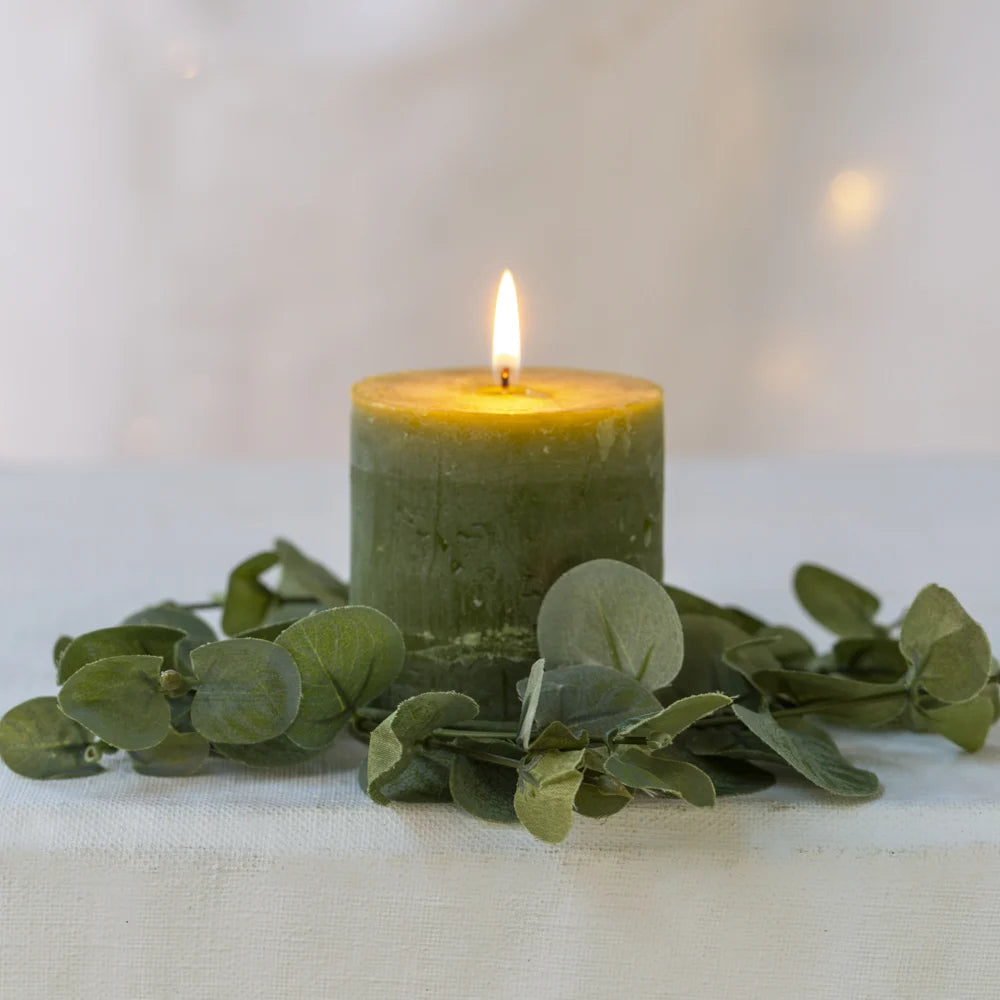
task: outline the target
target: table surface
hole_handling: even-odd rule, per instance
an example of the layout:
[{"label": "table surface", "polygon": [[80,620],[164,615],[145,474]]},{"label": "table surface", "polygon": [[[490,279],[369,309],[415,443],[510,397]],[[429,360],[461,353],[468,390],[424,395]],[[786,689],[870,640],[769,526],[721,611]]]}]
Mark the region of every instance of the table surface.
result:
[{"label": "table surface", "polygon": [[[886,791],[876,802],[847,805],[803,787],[783,787],[701,811],[678,804],[642,803],[605,822],[579,820],[565,845],[541,846],[518,828],[480,825],[451,806],[376,807],[361,793],[354,776],[361,748],[344,738],[323,761],[280,773],[253,772],[219,761],[194,779],[144,779],[113,757],[107,774],[79,781],[32,782],[0,770],[6,821],[0,828],[0,880],[19,897],[0,925],[7,953],[0,967],[0,997],[83,996],[101,983],[106,997],[226,996],[299,997],[365,989],[391,996],[505,997],[526,988],[554,996],[711,996],[726,988],[735,996],[977,996],[1000,972],[986,944],[1000,928],[992,887],[1000,873],[1000,739],[971,756],[936,737],[844,732],[839,741],[851,759],[879,773]],[[156,599],[196,600],[222,588],[230,566],[283,534],[343,572],[348,564],[346,471],[315,463],[0,469],[0,628],[0,695],[4,705],[55,691],[50,652],[54,637],[105,625]],[[788,583],[796,562],[807,558],[842,570],[879,591],[891,616],[930,580],[949,586],[992,635],[1000,635],[1000,591],[996,562],[1000,525],[1000,466],[996,463],[762,458],[674,461],[667,485],[667,576],[673,583],[815,632],[795,606]],[[78,914],[53,963],[53,935],[34,933],[69,919]],[[184,940],[186,962],[149,942]],[[677,947],[666,979],[663,951]]]}]

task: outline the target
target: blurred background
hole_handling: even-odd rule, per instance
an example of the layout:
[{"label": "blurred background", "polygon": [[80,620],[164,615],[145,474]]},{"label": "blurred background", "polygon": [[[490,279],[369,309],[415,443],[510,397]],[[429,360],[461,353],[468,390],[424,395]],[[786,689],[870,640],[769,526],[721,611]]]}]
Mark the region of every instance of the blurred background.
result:
[{"label": "blurred background", "polygon": [[1000,10],[994,0],[546,0],[88,0],[0,0],[0,458],[22,460],[207,457],[346,456],[349,385],[359,377],[386,370],[488,363],[493,299],[501,269],[512,267],[520,289],[525,362],[619,370],[658,379],[668,391],[668,443],[673,452],[997,453],[1000,449],[1000,291],[995,244],[1000,225],[997,38]]}]

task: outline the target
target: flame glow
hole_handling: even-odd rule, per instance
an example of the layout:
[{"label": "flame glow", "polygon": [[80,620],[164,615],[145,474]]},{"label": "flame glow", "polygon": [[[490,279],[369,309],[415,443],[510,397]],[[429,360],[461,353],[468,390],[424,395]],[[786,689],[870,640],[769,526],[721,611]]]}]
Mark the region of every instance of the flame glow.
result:
[{"label": "flame glow", "polygon": [[501,279],[497,296],[494,322],[492,371],[497,382],[505,386],[511,384],[516,380],[520,367],[521,350],[520,345],[520,327],[516,292],[513,277],[510,271],[506,270]]}]

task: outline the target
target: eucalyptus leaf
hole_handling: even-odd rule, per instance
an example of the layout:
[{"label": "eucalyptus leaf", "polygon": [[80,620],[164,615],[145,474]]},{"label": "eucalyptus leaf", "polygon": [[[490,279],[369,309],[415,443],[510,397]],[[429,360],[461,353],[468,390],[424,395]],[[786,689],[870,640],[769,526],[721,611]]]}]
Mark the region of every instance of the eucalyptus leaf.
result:
[{"label": "eucalyptus leaf", "polygon": [[803,564],[797,568],[794,579],[795,592],[804,609],[819,623],[837,635],[847,637],[877,636],[883,634],[885,630],[875,623],[874,618],[880,607],[880,601],[876,596],[858,584],[826,568],[812,564]]},{"label": "eucalyptus leaf", "polygon": [[802,720],[779,722],[767,713],[753,711],[735,703],[733,711],[752,733],[774,750],[785,762],[814,784],[836,795],[858,797],[871,797],[879,792],[879,783],[876,775],[856,767],[844,758],[831,737],[819,727]]},{"label": "eucalyptus leaf", "polygon": [[62,635],[55,642],[53,648],[53,658],[54,664],[58,670],[62,656],[65,651],[72,642],[73,638],[67,635]]},{"label": "eucalyptus leaf", "polygon": [[718,797],[725,797],[752,794],[765,790],[773,786],[776,781],[775,775],[747,761],[718,756],[702,756],[697,758],[698,767],[708,775],[712,782]]},{"label": "eucalyptus leaf", "polygon": [[146,655],[117,655],[90,662],[73,673],[60,690],[57,703],[64,713],[113,746],[126,750],[142,750],[159,744],[169,732],[171,715],[168,703],[160,688],[160,674],[163,663],[162,656]]},{"label": "eucalyptus leaf", "polygon": [[583,750],[567,751],[551,750],[528,759],[518,783],[514,799],[514,807],[517,817],[529,832],[538,839],[548,843],[558,843],[564,840],[571,829],[575,799],[583,777],[578,767],[583,757]]},{"label": "eucalyptus leaf", "polygon": [[764,670],[753,673],[752,680],[759,690],[773,698],[779,698],[801,707],[811,707],[813,712],[841,721],[872,728],[886,725],[899,717],[907,704],[906,687],[900,684],[881,684],[832,675],[820,675],[796,671]]},{"label": "eucalyptus leaf", "polygon": [[994,721],[994,707],[992,697],[987,694],[981,694],[967,701],[922,710],[922,714],[931,730],[938,733],[969,752],[976,752],[983,746]]},{"label": "eucalyptus leaf", "polygon": [[716,797],[715,789],[710,778],[700,767],[672,756],[668,756],[666,751],[650,752],[638,746],[621,746],[610,755],[606,765],[606,771],[630,788],[652,789],[678,796],[695,806],[706,807],[714,805]]},{"label": "eucalyptus leaf", "polygon": [[472,698],[456,692],[429,692],[404,700],[371,734],[368,758],[368,794],[376,802],[385,805],[390,801],[382,789],[398,777],[410,764],[418,752],[421,743],[437,729],[451,727],[475,718],[478,713],[478,706]]},{"label": "eucalyptus leaf", "polygon": [[[305,618],[308,615],[299,615],[265,623],[237,633],[234,638],[255,638],[271,642],[293,625]],[[317,605],[310,605],[309,615],[320,609]]]},{"label": "eucalyptus leaf", "polygon": [[758,636],[727,648],[723,653],[723,660],[727,665],[740,674],[756,687],[754,679],[757,672],[772,672],[781,670],[781,664],[771,650],[777,639]]},{"label": "eucalyptus leaf", "polygon": [[92,750],[93,738],[89,731],[61,711],[55,697],[46,696],[33,698],[9,710],[0,721],[0,758],[14,772],[25,777],[39,779],[83,777],[103,771]]},{"label": "eucalyptus leaf", "polygon": [[577,791],[574,802],[575,811],[590,818],[605,818],[619,812],[632,801],[632,794],[621,782],[609,775],[601,775],[595,779],[584,779]]},{"label": "eucalyptus leaf", "polygon": [[144,750],[130,751],[134,770],[145,775],[161,777],[188,776],[199,770],[208,758],[210,747],[210,743],[196,732],[178,732],[171,727],[164,739],[155,746]]},{"label": "eucalyptus leaf", "polygon": [[[391,781],[381,786],[381,794],[391,802],[414,803],[439,803],[452,801],[450,782],[451,764],[455,757],[453,753],[442,750],[426,750],[413,758],[407,767]],[[358,779],[362,789],[368,791],[368,756],[359,764]]]},{"label": "eucalyptus leaf", "polygon": [[195,612],[167,603],[143,608],[124,619],[122,625],[146,625],[163,626],[181,631],[199,644],[215,641],[217,637],[211,626]]},{"label": "eucalyptus leaf", "polygon": [[853,678],[880,683],[891,683],[901,680],[907,672],[907,663],[896,640],[888,637],[872,637],[868,638],[841,639],[833,646],[833,659],[837,670]]},{"label": "eucalyptus leaf", "polygon": [[711,692],[679,699],[651,717],[627,725],[618,730],[617,737],[641,737],[646,739],[654,749],[667,745],[677,736],[697,721],[731,704],[733,698],[719,692]]},{"label": "eucalyptus leaf", "polygon": [[284,734],[269,740],[254,744],[239,744],[213,743],[213,749],[224,757],[254,768],[272,768],[297,766],[313,759],[321,754],[322,750],[307,750],[293,743]]},{"label": "eucalyptus leaf", "polygon": [[734,718],[733,725],[689,729],[679,737],[678,745],[683,751],[692,753],[699,757],[707,757],[746,762],[755,762],[785,767],[784,759],[742,724],[739,720]]},{"label": "eucalyptus leaf", "polygon": [[230,744],[254,744],[273,739],[286,731],[298,713],[303,685],[298,670],[289,652],[274,644],[258,639],[234,638],[199,646],[191,655],[192,665],[197,677],[197,690],[191,707],[190,718],[194,729],[209,741]]},{"label": "eucalyptus leaf", "polygon": [[123,625],[92,631],[77,637],[65,647],[60,658],[58,670],[58,680],[60,684],[65,683],[73,674],[86,665],[97,660],[130,655],[146,655],[163,658],[166,668],[173,664],[174,649],[178,641],[184,638],[185,633],[178,629],[156,625]]},{"label": "eucalyptus leaf", "polygon": [[966,701],[980,692],[986,684],[993,660],[989,642],[983,630],[969,615],[949,591],[936,585],[930,585],[922,590],[904,617],[901,630],[900,648],[908,663],[912,665],[916,679],[931,696],[941,701],[950,703]]},{"label": "eucalyptus leaf", "polygon": [[526,748],[530,742],[540,695],[545,666],[545,659],[538,659],[532,666],[524,686],[523,700],[519,731],[519,741]]},{"label": "eucalyptus leaf", "polygon": [[711,601],[672,585],[665,584],[664,588],[672,600],[679,615],[696,614],[723,619],[747,634],[752,635],[767,626],[765,622],[740,608],[731,606],[721,606]]},{"label": "eucalyptus leaf", "polygon": [[327,607],[345,606],[348,601],[348,585],[320,563],[311,559],[289,541],[280,538],[275,541],[275,550],[279,558],[282,571],[278,592],[282,597],[305,598],[314,600]]},{"label": "eucalyptus leaf", "polygon": [[508,823],[517,821],[513,799],[518,785],[516,769],[475,760],[462,756],[456,756],[452,762],[450,774],[450,791],[455,802],[465,810],[478,818],[491,822]]},{"label": "eucalyptus leaf", "polygon": [[[627,675],[610,668],[596,665],[574,665],[544,671],[535,718],[536,726],[543,729],[553,722],[560,722],[573,731],[584,730],[596,739],[604,739],[622,724],[657,713],[661,707],[660,702],[642,685]],[[519,693],[524,691],[525,681],[518,684]]]},{"label": "eucalyptus leaf", "polygon": [[652,690],[668,685],[680,670],[683,657],[683,637],[680,621],[674,606],[662,585],[637,568],[614,560],[599,559],[576,566],[565,573],[554,583],[543,599],[538,618],[538,643],[541,656],[554,667],[587,664],[609,667],[628,675]]},{"label": "eucalyptus leaf", "polygon": [[562,750],[584,749],[590,744],[589,734],[583,730],[572,730],[560,721],[552,721],[532,739],[527,749],[533,752],[538,752],[557,749]]},{"label": "eucalyptus leaf", "polygon": [[264,622],[268,615],[280,601],[274,591],[260,580],[261,575],[274,567],[279,561],[279,555],[272,550],[255,554],[235,567],[230,574],[222,611],[222,629],[228,635],[233,636],[258,626]]},{"label": "eucalyptus leaf", "polygon": [[302,701],[298,714],[287,733],[290,739],[306,748],[319,748],[329,745],[355,709],[369,704],[395,681],[403,667],[405,651],[402,635],[391,619],[375,609],[359,606],[347,606],[316,613],[288,628],[274,641],[290,653],[302,676]]},{"label": "eucalyptus leaf", "polygon": [[683,614],[681,618],[684,637],[684,653],[681,671],[667,690],[674,699],[718,690],[733,697],[743,697],[751,693],[753,689],[741,674],[723,661],[725,650],[745,642],[750,638],[746,632],[724,619],[702,614]]},{"label": "eucalyptus leaf", "polygon": [[808,670],[816,657],[816,651],[812,643],[798,631],[787,626],[768,626],[755,631],[753,638],[761,640],[770,640],[766,648],[772,657],[779,661],[783,668],[789,670]]}]

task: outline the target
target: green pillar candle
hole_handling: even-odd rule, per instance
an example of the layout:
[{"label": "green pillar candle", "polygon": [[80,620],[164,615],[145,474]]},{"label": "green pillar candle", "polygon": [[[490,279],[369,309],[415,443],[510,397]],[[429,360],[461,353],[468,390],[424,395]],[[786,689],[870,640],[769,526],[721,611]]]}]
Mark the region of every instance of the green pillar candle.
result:
[{"label": "green pillar candle", "polygon": [[513,683],[526,672],[536,652],[534,630],[541,598],[557,577],[576,564],[599,557],[628,561],[659,579],[662,572],[663,427],[661,388],[646,380],[610,374],[543,368],[524,371],[517,385],[501,388],[486,369],[404,373],[367,378],[353,387],[351,496],[352,518],[351,602],[376,607],[395,620],[407,637],[408,663],[390,701],[429,689],[457,689],[479,699],[485,717],[516,717],[519,710]]}]

